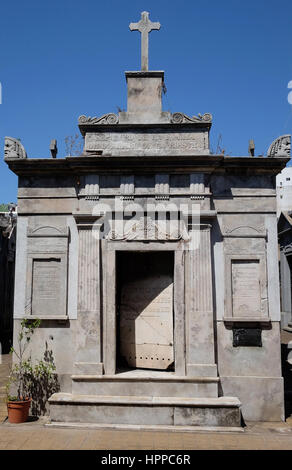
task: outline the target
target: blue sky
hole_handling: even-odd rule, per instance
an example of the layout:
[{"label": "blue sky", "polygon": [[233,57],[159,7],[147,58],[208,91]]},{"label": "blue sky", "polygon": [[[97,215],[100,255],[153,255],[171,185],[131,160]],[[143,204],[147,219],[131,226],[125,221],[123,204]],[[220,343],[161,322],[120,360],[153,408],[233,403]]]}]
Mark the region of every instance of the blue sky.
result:
[{"label": "blue sky", "polygon": [[[164,99],[164,110],[180,111],[190,115],[207,112],[212,112],[214,123],[211,132],[211,148],[216,151],[219,136],[222,136],[220,145],[228,155],[247,155],[248,139],[255,139],[256,154],[265,153],[272,140],[281,134],[292,133],[292,108],[287,101],[288,83],[292,78],[292,0],[210,0],[203,2],[192,0],[102,0],[12,0],[0,4],[0,78],[3,96],[0,108],[0,145],[3,149],[5,135],[20,138],[30,157],[50,157],[49,146],[51,138],[58,139],[59,158],[65,155],[64,138],[78,133],[77,120],[80,114],[97,116],[110,112],[117,112],[117,107],[126,108],[126,86],[124,70],[140,70],[140,34],[129,30],[128,23],[138,21],[142,10],[150,11],[150,20],[161,22],[161,30],[150,33],[150,52],[149,69],[164,70],[167,93]],[[17,179],[4,163],[1,149],[0,176],[0,202],[16,201]]]}]

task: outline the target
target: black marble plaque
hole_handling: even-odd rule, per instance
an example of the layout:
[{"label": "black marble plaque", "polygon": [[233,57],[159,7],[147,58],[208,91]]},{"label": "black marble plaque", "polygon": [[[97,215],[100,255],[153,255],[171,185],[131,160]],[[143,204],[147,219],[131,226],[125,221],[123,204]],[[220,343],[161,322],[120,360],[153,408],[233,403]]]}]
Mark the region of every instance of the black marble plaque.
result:
[{"label": "black marble plaque", "polygon": [[239,347],[243,346],[248,347],[262,347],[261,329],[259,328],[233,328],[233,346],[235,347]]}]

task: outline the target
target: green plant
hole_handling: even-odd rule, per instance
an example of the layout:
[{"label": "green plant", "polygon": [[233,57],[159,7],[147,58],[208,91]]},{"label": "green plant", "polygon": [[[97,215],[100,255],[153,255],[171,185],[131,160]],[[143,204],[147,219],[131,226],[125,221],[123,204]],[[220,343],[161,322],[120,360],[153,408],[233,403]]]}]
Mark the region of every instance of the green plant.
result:
[{"label": "green plant", "polygon": [[30,396],[32,400],[32,415],[38,415],[45,414],[47,410],[46,406],[48,398],[54,393],[58,392],[60,390],[60,386],[58,381],[58,377],[56,373],[56,369],[51,351],[48,350],[47,343],[46,346],[46,350],[44,354],[44,358],[38,361],[32,369],[29,379],[29,386]]},{"label": "green plant", "polygon": [[6,389],[7,395],[7,401],[18,401],[30,398],[32,414],[38,416],[47,412],[46,406],[48,398],[54,393],[58,392],[60,388],[52,351],[48,347],[46,342],[43,359],[38,360],[33,363],[31,357],[27,356],[26,352],[32,336],[36,328],[40,327],[41,320],[37,319],[33,320],[24,318],[21,322],[21,327],[17,337],[17,349],[12,347],[10,352],[15,354],[17,361],[12,367]]},{"label": "green plant", "polygon": [[[32,320],[28,319],[23,319],[21,322],[21,327],[17,337],[17,350],[13,346],[10,351],[10,352],[15,354],[18,361],[12,367],[6,389],[8,401],[25,400],[29,395],[30,384],[33,371],[31,357],[25,359],[25,353],[30,342],[31,337],[36,329],[40,326],[41,321],[37,319]],[[17,395],[10,395],[10,390],[13,385],[17,391]]]},{"label": "green plant", "polygon": [[0,212],[8,212],[8,204],[2,203],[0,203]]}]

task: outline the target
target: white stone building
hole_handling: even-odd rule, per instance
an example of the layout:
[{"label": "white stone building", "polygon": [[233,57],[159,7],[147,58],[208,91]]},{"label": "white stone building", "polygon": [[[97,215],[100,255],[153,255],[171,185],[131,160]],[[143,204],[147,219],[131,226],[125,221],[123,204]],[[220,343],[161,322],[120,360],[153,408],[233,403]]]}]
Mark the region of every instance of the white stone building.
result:
[{"label": "white stone building", "polygon": [[[161,94],[164,89],[164,71],[148,71],[147,35],[153,25],[144,11],[141,22],[130,27],[142,31],[142,70],[126,72],[128,98],[127,111],[95,117],[80,116],[79,128],[84,140],[84,150],[79,156],[47,159],[29,159],[20,141],[8,137],[5,142],[5,160],[11,170],[19,176],[16,276],[16,293],[14,310],[15,334],[23,317],[41,318],[42,326],[34,334],[31,344],[33,356],[39,357],[46,343],[53,353],[61,383],[61,391],[50,398],[51,421],[117,424],[197,426],[241,426],[240,410],[245,420],[284,420],[284,400],[280,342],[280,307],[275,176],[286,166],[290,149],[290,136],[283,136],[272,144],[267,157],[238,157],[211,154],[209,144],[212,116],[208,113],[190,117],[181,112],[170,113],[162,110]],[[165,221],[159,218],[164,209]]]},{"label": "white stone building", "polygon": [[280,213],[286,211],[292,211],[292,166],[288,166],[282,170],[276,177],[277,204],[277,214],[279,218]]}]

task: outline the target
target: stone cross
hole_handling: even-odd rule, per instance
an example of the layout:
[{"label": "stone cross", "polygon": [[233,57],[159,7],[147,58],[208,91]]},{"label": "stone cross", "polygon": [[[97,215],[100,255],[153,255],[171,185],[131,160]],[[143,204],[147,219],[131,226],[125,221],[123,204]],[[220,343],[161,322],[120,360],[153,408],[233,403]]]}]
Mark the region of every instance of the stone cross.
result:
[{"label": "stone cross", "polygon": [[140,31],[142,36],[141,41],[141,71],[148,71],[148,34],[153,30],[159,30],[161,26],[159,22],[152,22],[149,19],[149,13],[145,11],[141,13],[141,20],[137,23],[130,23],[129,27],[132,32],[136,30]]}]

